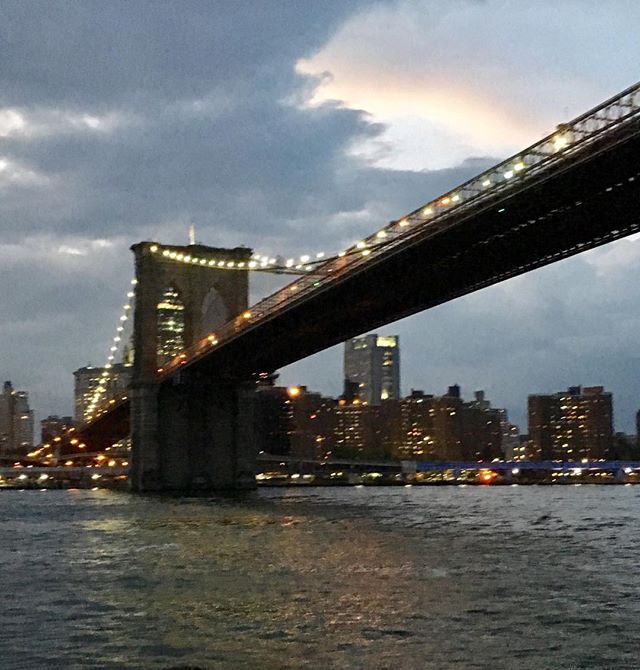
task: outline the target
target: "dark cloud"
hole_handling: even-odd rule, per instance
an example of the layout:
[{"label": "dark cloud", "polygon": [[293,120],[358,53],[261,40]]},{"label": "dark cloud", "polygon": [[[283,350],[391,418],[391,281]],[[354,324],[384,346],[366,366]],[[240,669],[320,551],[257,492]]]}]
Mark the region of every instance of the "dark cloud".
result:
[{"label": "dark cloud", "polygon": [[133,104],[144,104],[147,99],[161,99],[168,103],[180,98],[197,98],[210,92],[214,84],[253,80],[256,76],[270,78],[276,88],[286,92],[294,76],[288,67],[296,59],[315,50],[327,38],[338,23],[364,3],[356,1],[327,0],[302,4],[294,0],[233,0],[184,0],[174,3],[139,0],[132,2],[125,0],[59,0],[51,3],[34,0],[4,0],[1,7],[0,42],[0,60],[3,65],[0,77],[0,99],[6,104],[22,106],[44,103],[69,107],[91,104],[100,107],[127,101]]}]

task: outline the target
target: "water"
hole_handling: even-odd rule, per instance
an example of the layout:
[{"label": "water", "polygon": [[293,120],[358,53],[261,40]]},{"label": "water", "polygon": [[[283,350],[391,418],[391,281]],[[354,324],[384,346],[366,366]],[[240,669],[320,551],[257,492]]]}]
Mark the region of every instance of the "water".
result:
[{"label": "water", "polygon": [[1,529],[0,560],[0,668],[13,670],[93,668],[160,669],[192,667],[211,669],[357,668],[377,670],[473,668],[638,668],[637,627],[640,617],[640,486],[564,487],[333,488],[265,489],[238,500],[138,497],[106,491],[0,491]]}]

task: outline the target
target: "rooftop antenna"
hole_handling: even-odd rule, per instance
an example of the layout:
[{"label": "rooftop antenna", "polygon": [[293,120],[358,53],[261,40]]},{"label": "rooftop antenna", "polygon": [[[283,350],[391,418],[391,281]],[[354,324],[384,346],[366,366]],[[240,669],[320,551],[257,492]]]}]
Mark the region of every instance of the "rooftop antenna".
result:
[{"label": "rooftop antenna", "polygon": [[196,244],[195,231],[195,226],[192,224],[190,224],[189,229],[189,245],[194,245]]}]

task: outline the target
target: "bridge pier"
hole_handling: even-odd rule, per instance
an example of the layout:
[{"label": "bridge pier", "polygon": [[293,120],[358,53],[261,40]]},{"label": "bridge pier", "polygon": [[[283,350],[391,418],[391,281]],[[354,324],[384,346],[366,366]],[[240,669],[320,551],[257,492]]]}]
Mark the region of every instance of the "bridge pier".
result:
[{"label": "bridge pier", "polygon": [[132,398],[133,453],[132,458],[131,488],[139,492],[162,491],[186,492],[237,490],[255,489],[256,450],[253,432],[253,384],[231,380],[211,380],[198,373],[185,371],[174,378],[154,388],[138,388]]}]

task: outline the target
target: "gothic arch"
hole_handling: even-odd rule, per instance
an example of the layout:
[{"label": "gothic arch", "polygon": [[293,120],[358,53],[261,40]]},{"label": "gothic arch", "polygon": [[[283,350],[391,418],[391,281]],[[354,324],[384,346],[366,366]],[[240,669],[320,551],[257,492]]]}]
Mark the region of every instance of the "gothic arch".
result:
[{"label": "gothic arch", "polygon": [[156,348],[158,366],[161,366],[172,359],[185,348],[185,306],[181,293],[172,283],[161,291],[156,308],[157,329]]}]

